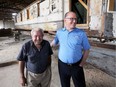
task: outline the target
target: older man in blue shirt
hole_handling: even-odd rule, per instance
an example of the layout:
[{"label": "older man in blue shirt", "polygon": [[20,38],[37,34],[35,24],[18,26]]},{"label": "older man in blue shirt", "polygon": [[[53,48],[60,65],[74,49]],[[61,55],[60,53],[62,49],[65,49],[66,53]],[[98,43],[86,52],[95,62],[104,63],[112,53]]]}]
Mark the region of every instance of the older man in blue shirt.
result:
[{"label": "older man in blue shirt", "polygon": [[73,12],[67,12],[65,15],[64,21],[65,27],[61,29],[58,30],[54,39],[51,44],[51,46],[55,46],[55,45],[59,44],[59,52],[58,57],[59,55],[58,65],[60,78],[62,87],[70,87],[70,79],[72,76],[72,79],[74,83],[75,87],[86,87],[84,74],[83,70],[83,66],[85,63],[89,53],[90,45],[85,32],[82,30],[75,27],[76,26],[77,18],[75,13]]}]

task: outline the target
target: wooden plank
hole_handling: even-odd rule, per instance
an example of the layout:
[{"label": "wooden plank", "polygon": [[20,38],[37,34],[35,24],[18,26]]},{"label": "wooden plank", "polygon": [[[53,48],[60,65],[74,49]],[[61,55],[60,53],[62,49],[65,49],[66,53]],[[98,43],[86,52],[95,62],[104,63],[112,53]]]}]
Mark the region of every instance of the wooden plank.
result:
[{"label": "wooden plank", "polygon": [[77,0],[85,7],[88,11],[88,6],[81,0]]}]

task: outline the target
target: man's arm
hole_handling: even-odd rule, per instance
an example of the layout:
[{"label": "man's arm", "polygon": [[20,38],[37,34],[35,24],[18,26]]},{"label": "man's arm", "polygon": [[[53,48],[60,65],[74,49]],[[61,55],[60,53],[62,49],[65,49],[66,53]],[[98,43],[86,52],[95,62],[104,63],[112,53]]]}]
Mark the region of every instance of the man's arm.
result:
[{"label": "man's arm", "polygon": [[84,64],[85,64],[89,54],[89,50],[85,50],[83,53],[83,57],[81,62],[80,65],[82,68]]},{"label": "man's arm", "polygon": [[26,79],[24,74],[25,62],[23,61],[19,61],[19,65],[20,77],[20,82],[22,86],[25,86],[26,82]]},{"label": "man's arm", "polygon": [[53,47],[55,46],[55,41],[54,40],[50,43],[51,47]]},{"label": "man's arm", "polygon": [[48,66],[51,65],[51,56],[52,55],[48,56]]}]

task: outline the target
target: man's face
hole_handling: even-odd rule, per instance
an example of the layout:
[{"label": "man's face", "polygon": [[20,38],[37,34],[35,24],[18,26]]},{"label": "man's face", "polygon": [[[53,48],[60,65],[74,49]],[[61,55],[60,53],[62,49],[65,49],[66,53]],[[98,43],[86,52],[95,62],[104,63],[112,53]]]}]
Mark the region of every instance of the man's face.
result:
[{"label": "man's face", "polygon": [[43,34],[40,32],[35,32],[37,31],[33,32],[32,37],[32,39],[35,45],[40,45],[43,39]]},{"label": "man's face", "polygon": [[71,29],[75,28],[77,21],[77,19],[76,14],[71,12],[70,14],[69,12],[64,20],[65,25],[67,29]]}]

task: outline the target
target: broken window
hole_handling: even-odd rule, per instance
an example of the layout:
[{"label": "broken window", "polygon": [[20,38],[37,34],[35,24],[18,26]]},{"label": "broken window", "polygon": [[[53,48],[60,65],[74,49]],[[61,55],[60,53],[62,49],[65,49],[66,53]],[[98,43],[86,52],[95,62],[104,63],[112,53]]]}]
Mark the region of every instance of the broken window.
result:
[{"label": "broken window", "polygon": [[87,0],[72,0],[71,9],[73,11],[76,13],[78,20],[77,19],[77,24],[87,24]]},{"label": "broken window", "polygon": [[51,5],[51,11],[54,12],[57,10],[57,2],[56,4],[57,0],[52,0],[50,1]]}]

